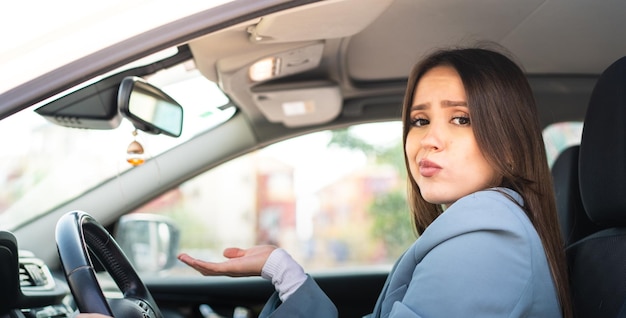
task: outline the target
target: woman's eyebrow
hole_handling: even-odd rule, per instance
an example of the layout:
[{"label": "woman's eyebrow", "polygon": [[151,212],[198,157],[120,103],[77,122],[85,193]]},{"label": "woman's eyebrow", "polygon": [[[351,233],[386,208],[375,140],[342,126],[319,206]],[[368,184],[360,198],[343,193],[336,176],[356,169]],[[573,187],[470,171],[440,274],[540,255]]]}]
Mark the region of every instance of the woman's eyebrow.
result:
[{"label": "woman's eyebrow", "polygon": [[461,106],[466,107],[468,106],[466,101],[459,101],[443,100],[441,103],[442,106],[447,107],[452,107]]},{"label": "woman's eyebrow", "polygon": [[[440,102],[443,107],[460,107],[458,106],[464,107],[468,107],[467,102],[465,101],[458,101],[444,100]],[[422,110],[428,109],[430,107],[430,103],[422,103],[424,104],[419,104],[411,106],[411,111]]]},{"label": "woman's eyebrow", "polygon": [[430,105],[429,103],[425,103],[423,104],[419,104],[411,106],[411,111],[422,110],[424,110],[430,107]]}]

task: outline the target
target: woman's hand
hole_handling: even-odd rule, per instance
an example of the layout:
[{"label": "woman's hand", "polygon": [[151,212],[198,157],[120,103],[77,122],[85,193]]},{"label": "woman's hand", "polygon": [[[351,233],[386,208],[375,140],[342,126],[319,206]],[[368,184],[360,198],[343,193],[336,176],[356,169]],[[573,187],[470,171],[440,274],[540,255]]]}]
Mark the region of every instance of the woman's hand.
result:
[{"label": "woman's hand", "polygon": [[269,245],[262,245],[253,247],[248,249],[232,248],[228,248],[224,250],[223,254],[228,260],[218,263],[208,262],[193,258],[187,254],[183,253],[178,256],[178,259],[196,270],[205,276],[229,276],[233,277],[256,276],[260,276],[262,269],[270,255],[277,247]]}]

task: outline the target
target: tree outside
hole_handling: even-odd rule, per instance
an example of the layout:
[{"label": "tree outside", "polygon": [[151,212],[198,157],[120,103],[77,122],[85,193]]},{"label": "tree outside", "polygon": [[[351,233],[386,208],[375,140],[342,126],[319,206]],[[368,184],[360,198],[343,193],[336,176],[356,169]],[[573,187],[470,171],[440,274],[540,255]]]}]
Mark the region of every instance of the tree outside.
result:
[{"label": "tree outside", "polygon": [[404,160],[402,141],[398,141],[393,144],[382,146],[373,145],[351,133],[350,129],[333,130],[329,145],[363,152],[372,164],[383,165],[388,165],[394,168],[402,180],[397,188],[390,191],[381,192],[368,204],[368,213],[373,219],[370,235],[374,239],[382,241],[385,246],[386,254],[385,259],[396,259],[415,241],[416,237],[406,199],[406,170]]}]

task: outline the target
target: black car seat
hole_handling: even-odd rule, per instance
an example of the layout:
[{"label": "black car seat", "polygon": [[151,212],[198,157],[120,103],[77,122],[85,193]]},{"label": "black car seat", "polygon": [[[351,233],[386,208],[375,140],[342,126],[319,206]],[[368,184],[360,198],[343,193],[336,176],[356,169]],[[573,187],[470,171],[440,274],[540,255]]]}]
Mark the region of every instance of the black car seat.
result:
[{"label": "black car seat", "polygon": [[601,229],[601,227],[592,222],[587,215],[583,207],[579,187],[578,159],[580,145],[575,145],[567,148],[559,154],[553,165],[551,170],[556,198],[556,203],[560,226],[562,236],[566,247],[586,236],[595,232]]},{"label": "black car seat", "polygon": [[599,78],[592,93],[584,123],[579,158],[579,177],[581,196],[584,208],[591,221],[605,228],[579,240],[567,249],[574,308],[577,317],[626,317],[626,87],[626,57],[623,57],[608,67]]}]

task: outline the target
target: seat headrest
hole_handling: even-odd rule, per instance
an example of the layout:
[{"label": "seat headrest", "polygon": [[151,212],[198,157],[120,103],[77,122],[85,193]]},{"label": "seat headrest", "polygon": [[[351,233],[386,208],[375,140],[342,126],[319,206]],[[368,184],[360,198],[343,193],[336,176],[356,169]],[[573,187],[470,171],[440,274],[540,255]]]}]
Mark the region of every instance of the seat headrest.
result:
[{"label": "seat headrest", "polygon": [[611,227],[626,224],[626,57],[622,57],[607,68],[599,78],[592,93],[585,118],[580,149],[579,166],[579,176],[582,202],[589,218],[596,223]]},{"label": "seat headrest", "polygon": [[562,236],[566,246],[568,246],[589,235],[601,229],[601,228],[591,221],[584,210],[580,195],[578,166],[579,156],[579,146],[575,145],[568,148],[559,155],[552,166],[552,174],[555,192],[557,209]]}]

